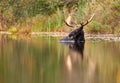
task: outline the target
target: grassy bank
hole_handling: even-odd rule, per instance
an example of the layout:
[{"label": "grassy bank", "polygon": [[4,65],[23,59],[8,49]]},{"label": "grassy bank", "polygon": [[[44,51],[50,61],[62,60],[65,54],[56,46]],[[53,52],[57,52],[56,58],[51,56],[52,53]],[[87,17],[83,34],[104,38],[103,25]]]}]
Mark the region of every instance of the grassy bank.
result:
[{"label": "grassy bank", "polygon": [[[33,1],[31,0],[21,0],[13,2],[12,3],[12,0],[7,1],[3,0],[1,1],[0,2],[0,31],[8,31],[12,33],[17,33],[28,34],[32,32],[69,32],[73,29],[71,29],[64,24],[63,20],[63,16],[67,17],[67,16],[69,12],[68,12],[72,6],[75,6],[77,9],[74,16],[73,15],[73,20],[74,20],[79,23],[89,18],[91,14],[95,13],[95,16],[92,22],[90,23],[84,28],[85,32],[90,33],[91,33],[112,34],[119,34],[120,32],[120,9],[120,2],[119,0],[113,1],[115,0],[106,0],[102,1],[100,0],[96,1],[86,0],[80,0],[76,2],[76,0],[74,0],[67,2],[66,0],[66,2],[59,0],[55,1],[49,0],[48,1],[38,0]],[[62,12],[65,11],[65,13]]]}]

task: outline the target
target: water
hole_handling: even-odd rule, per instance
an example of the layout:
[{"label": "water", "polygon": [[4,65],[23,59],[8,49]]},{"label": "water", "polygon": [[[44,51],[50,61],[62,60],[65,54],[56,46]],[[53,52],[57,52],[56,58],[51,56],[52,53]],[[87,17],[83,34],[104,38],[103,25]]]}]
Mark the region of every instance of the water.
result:
[{"label": "water", "polygon": [[120,42],[99,41],[88,40],[87,39],[85,43],[78,44],[72,45],[74,44],[67,45],[69,44],[62,44],[58,42],[60,38],[50,37],[33,36],[32,38],[26,37],[24,39],[8,36],[4,35],[0,36],[0,83],[120,83]]}]

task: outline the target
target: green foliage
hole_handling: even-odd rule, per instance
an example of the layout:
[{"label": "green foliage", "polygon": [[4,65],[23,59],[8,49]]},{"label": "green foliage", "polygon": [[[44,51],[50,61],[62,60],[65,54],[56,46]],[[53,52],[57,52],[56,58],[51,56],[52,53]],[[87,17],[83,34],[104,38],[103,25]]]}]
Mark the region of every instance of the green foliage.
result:
[{"label": "green foliage", "polygon": [[[57,0],[57,1],[56,0],[47,0],[46,2],[45,0],[10,0],[8,1],[8,0],[2,0],[0,1],[0,16],[2,17],[0,19],[1,20],[1,24],[6,26],[5,27],[3,25],[2,28],[5,28],[5,27],[9,28],[10,26],[12,26],[12,25],[17,25],[17,24],[25,23],[27,18],[28,19],[28,18],[32,18],[40,14],[42,14],[42,15],[52,15],[53,14],[56,13],[56,10],[58,12],[57,14],[58,15],[58,17],[56,16],[56,20],[57,20],[57,22],[59,22],[58,19],[61,19],[60,16],[59,12],[60,10],[57,9],[62,9],[62,7],[64,7],[66,5],[66,7],[70,7],[70,5],[74,5],[74,3],[76,4],[76,2],[74,2],[74,0],[72,2],[68,2],[66,1],[65,3],[64,0],[62,1],[61,0]],[[55,23],[58,24],[58,26],[61,25],[61,23]],[[51,24],[49,23],[48,25]],[[74,2],[73,4],[72,2]]]},{"label": "green foliage", "polygon": [[100,22],[94,21],[87,27],[86,31],[92,33],[108,33],[112,30],[111,29],[109,25],[102,25]]},{"label": "green foliage", "polygon": [[[87,0],[0,0],[0,30],[1,28],[4,30],[11,30],[8,28],[11,28],[13,26],[17,28],[18,25],[19,27],[24,24],[25,26],[28,25],[32,24],[34,26],[31,26],[32,30],[35,31],[55,31],[64,26],[63,20],[63,15],[62,11],[67,11],[66,15],[66,17],[69,12],[72,6],[76,7],[77,11],[75,11],[75,16],[73,16],[73,19],[77,21],[76,22],[80,23],[81,22],[88,19],[92,13],[95,13],[94,22],[91,23],[88,27],[89,32],[99,32],[103,33],[105,32],[109,33],[113,32],[112,33],[116,32],[117,28],[118,30],[120,26],[119,24],[120,14],[120,2],[119,0],[113,1],[115,0],[108,1],[110,0],[103,0],[105,1],[99,0],[95,1]],[[28,18],[30,20],[29,23],[27,22]]]},{"label": "green foliage", "polygon": [[101,24],[95,21],[94,20],[91,24],[90,28],[88,30],[91,32],[97,33],[97,32],[101,31]]},{"label": "green foliage", "polygon": [[12,33],[16,33],[18,30],[14,27],[13,27],[8,30],[8,31]]}]

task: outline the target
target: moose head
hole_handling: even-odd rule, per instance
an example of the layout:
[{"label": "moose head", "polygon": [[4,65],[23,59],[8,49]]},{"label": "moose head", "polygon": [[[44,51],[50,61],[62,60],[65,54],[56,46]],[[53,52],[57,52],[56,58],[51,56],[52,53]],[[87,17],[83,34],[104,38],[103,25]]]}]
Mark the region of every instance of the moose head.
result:
[{"label": "moose head", "polygon": [[84,42],[85,41],[83,27],[85,26],[92,21],[92,20],[94,16],[94,14],[92,14],[90,18],[87,20],[80,23],[76,23],[73,21],[72,20],[72,16],[74,13],[74,12],[72,9],[69,13],[67,18],[65,19],[64,20],[65,24],[69,27],[73,28],[74,30],[73,31],[69,33],[69,35],[62,39],[61,42]]}]

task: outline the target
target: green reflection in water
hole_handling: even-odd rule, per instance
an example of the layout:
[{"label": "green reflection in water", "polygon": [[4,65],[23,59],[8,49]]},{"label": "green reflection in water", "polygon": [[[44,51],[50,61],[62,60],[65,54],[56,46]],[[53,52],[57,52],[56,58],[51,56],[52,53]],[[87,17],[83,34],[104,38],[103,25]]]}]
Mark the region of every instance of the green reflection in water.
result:
[{"label": "green reflection in water", "polygon": [[78,51],[82,48],[79,48],[79,49],[74,46],[70,45],[66,45],[59,43],[59,38],[49,37],[43,37],[39,36],[30,38],[32,39],[17,40],[9,39],[8,36],[4,35],[0,35],[0,83],[120,83],[120,50],[120,42],[116,42],[100,41],[99,42],[88,40],[85,43],[83,55],[83,57],[81,52]]}]

